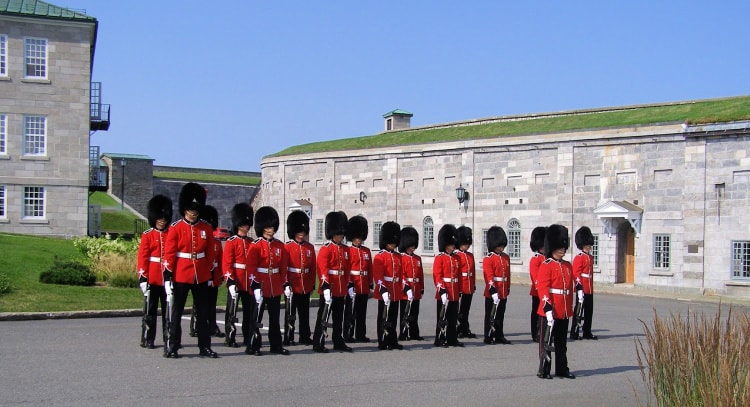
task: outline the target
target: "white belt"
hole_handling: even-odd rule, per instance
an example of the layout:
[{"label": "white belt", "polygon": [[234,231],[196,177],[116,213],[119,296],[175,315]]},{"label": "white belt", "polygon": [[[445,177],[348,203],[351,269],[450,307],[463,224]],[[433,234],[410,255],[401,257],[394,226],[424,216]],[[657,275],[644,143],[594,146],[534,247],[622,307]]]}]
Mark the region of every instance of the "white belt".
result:
[{"label": "white belt", "polygon": [[344,272],[339,270],[328,270],[328,274],[331,275],[344,275]]},{"label": "white belt", "polygon": [[472,273],[461,273],[461,276],[467,277],[473,275]]},{"label": "white belt", "polygon": [[349,273],[352,275],[357,276],[362,275],[367,276],[368,274],[368,272],[367,271],[353,270]]},{"label": "white belt", "polygon": [[190,259],[194,260],[197,259],[201,259],[205,257],[205,253],[203,252],[197,253],[177,252],[177,257],[186,259]]},{"label": "white belt", "polygon": [[162,259],[159,257],[151,257],[149,258],[150,262],[152,262],[161,263]]},{"label": "white belt", "polygon": [[592,275],[587,273],[583,273],[582,272],[581,277],[588,278],[592,277],[590,276]]},{"label": "white belt", "polygon": [[302,273],[304,274],[309,272],[309,268],[306,268],[302,269],[298,268],[288,267],[288,272],[297,273]]},{"label": "white belt", "polygon": [[397,282],[399,281],[399,277],[393,277],[385,276],[384,279],[385,281],[392,282]]},{"label": "white belt", "polygon": [[405,280],[408,282],[420,282],[420,279],[418,278],[406,278]]},{"label": "white belt", "polygon": [[444,282],[455,283],[456,283],[460,280],[457,278],[444,278],[442,279]]},{"label": "white belt", "polygon": [[493,277],[493,281],[498,282],[500,282],[507,281],[507,277]]},{"label": "white belt", "polygon": [[556,294],[567,295],[571,292],[569,290],[565,289],[566,290],[560,289],[551,288],[550,290],[549,290],[551,294]]},{"label": "white belt", "polygon": [[279,269],[277,268],[270,268],[272,269],[264,268],[257,268],[257,270],[259,273],[274,274],[279,272]]},{"label": "white belt", "polygon": [[239,269],[246,269],[246,264],[236,263],[234,263],[233,266],[234,268]]}]

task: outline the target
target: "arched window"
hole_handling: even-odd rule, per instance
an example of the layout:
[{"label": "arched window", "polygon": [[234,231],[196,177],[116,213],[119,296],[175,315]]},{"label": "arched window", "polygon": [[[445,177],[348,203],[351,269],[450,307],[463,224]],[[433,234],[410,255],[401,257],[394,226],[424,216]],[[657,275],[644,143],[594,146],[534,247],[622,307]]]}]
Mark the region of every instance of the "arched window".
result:
[{"label": "arched window", "polygon": [[422,248],[423,252],[431,253],[434,252],[434,223],[431,217],[428,216],[423,219],[422,229],[422,239],[423,237]]},{"label": "arched window", "polygon": [[508,222],[507,227],[508,247],[505,249],[511,260],[521,260],[521,225],[519,221],[515,218],[511,218]]}]

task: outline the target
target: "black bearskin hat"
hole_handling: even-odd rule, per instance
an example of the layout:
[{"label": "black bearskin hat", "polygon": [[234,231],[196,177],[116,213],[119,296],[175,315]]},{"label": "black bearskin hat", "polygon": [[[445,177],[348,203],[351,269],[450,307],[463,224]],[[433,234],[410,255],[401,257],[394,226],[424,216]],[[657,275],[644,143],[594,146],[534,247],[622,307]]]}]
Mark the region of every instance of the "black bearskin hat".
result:
[{"label": "black bearskin hat", "polygon": [[588,246],[586,245],[593,246],[594,244],[594,237],[589,227],[583,226],[577,230],[575,234],[575,242],[576,246],[579,250],[583,250],[583,246]]},{"label": "black bearskin hat", "polygon": [[290,239],[294,239],[296,234],[302,232],[306,234],[309,234],[310,227],[309,223],[309,219],[306,213],[300,210],[296,210],[291,212],[288,216],[286,221],[287,229],[287,235]]},{"label": "black bearskin hat", "polygon": [[264,229],[269,227],[273,228],[274,232],[278,231],[280,222],[279,217],[277,211],[273,208],[269,206],[263,206],[256,211],[255,216],[254,225],[254,229],[256,233],[256,237],[262,237]]},{"label": "black bearskin hat", "polygon": [[457,246],[466,245],[471,246],[473,242],[472,233],[472,228],[465,226],[461,226],[457,228]]},{"label": "black bearskin hat", "polygon": [[163,195],[156,195],[150,199],[147,206],[148,218],[148,222],[151,228],[155,228],[156,222],[159,219],[166,219],[167,224],[171,223],[173,214],[172,202],[171,199]]},{"label": "black bearskin hat", "polygon": [[506,247],[508,243],[507,235],[503,228],[499,226],[493,226],[488,229],[487,234],[487,246],[488,252],[494,252],[497,247]]},{"label": "black bearskin hat", "polygon": [[368,233],[368,223],[365,217],[359,215],[351,217],[348,221],[348,227],[346,237],[347,240],[351,242],[356,238],[362,239],[363,241],[367,239]]},{"label": "black bearskin hat", "polygon": [[567,250],[570,244],[568,233],[568,229],[564,226],[557,224],[553,224],[548,227],[546,231],[544,246],[544,253],[545,257],[550,258],[555,250],[563,248]]},{"label": "black bearskin hat", "polygon": [[536,226],[532,231],[530,241],[530,245],[531,251],[535,253],[544,247],[544,243],[546,232],[546,227],[540,226]]},{"label": "black bearskin hat", "polygon": [[401,233],[400,241],[398,249],[400,253],[405,253],[408,248],[411,247],[418,248],[419,242],[419,236],[417,230],[410,226],[402,228]]},{"label": "black bearskin hat", "polygon": [[210,205],[205,205],[200,212],[200,218],[205,221],[211,225],[214,230],[218,227],[219,219],[218,212],[216,208]]},{"label": "black bearskin hat", "polygon": [[452,224],[447,224],[442,226],[438,234],[438,247],[440,252],[444,252],[447,245],[451,245],[458,246],[457,229]]},{"label": "black bearskin hat", "polygon": [[398,247],[400,241],[401,229],[399,224],[393,221],[389,221],[384,223],[381,227],[380,231],[380,235],[379,248],[382,250],[386,250],[386,246],[389,244],[394,244]]},{"label": "black bearskin hat", "polygon": [[205,204],[206,200],[206,191],[202,186],[191,181],[183,186],[179,195],[179,210],[181,215],[184,215],[186,211],[193,210],[200,211]]},{"label": "black bearskin hat", "polygon": [[326,239],[332,239],[334,235],[346,235],[348,228],[348,219],[346,214],[342,211],[338,211],[336,212],[330,212],[326,215],[325,222],[325,235]]},{"label": "black bearskin hat", "polygon": [[244,225],[251,226],[253,225],[253,217],[254,215],[252,207],[248,204],[243,202],[238,204],[234,205],[231,211],[232,223],[232,229],[231,231],[232,235],[236,235],[239,227]]}]

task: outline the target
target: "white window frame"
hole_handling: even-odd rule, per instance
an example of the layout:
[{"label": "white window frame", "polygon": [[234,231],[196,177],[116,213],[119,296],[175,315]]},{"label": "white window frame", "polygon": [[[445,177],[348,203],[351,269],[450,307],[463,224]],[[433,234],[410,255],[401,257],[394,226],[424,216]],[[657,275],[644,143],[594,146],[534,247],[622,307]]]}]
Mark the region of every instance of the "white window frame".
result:
[{"label": "white window frame", "polygon": [[4,185],[0,185],[0,219],[7,219],[7,209],[6,188]]},{"label": "white window frame", "polygon": [[0,113],[0,155],[7,155],[7,115]]},{"label": "white window frame", "polygon": [[382,226],[383,222],[381,221],[374,221],[373,224],[373,230],[372,237],[373,235],[372,243],[372,247],[376,249],[379,249],[380,245],[380,233]]},{"label": "white window frame", "polygon": [[23,190],[22,219],[46,219],[46,194],[45,187],[37,186],[25,186]]},{"label": "white window frame", "polygon": [[671,236],[668,234],[653,234],[653,269],[663,271],[670,269],[671,261]]},{"label": "white window frame", "polygon": [[0,77],[7,77],[8,73],[8,69],[7,65],[8,61],[7,48],[7,35],[3,34],[0,34]]},{"label": "white window frame", "polygon": [[487,236],[488,228],[483,228],[482,231],[482,255],[486,255],[489,253],[488,249],[487,240]]},{"label": "white window frame", "polygon": [[430,216],[426,216],[423,220],[422,225],[422,253],[434,253],[435,249],[434,240],[434,221]]},{"label": "white window frame", "polygon": [[46,116],[24,116],[24,129],[23,152],[23,156],[46,156],[47,152],[46,146],[47,136],[47,120]]},{"label": "white window frame", "polygon": [[590,251],[590,255],[592,256],[594,266],[598,266],[599,264],[599,235],[597,234],[593,234],[594,239],[594,243]]},{"label": "white window frame", "polygon": [[325,240],[324,224],[324,220],[322,219],[316,219],[316,227],[315,236],[316,242],[324,242]]},{"label": "white window frame", "polygon": [[[46,38],[28,37],[24,37],[24,78],[33,79],[48,79],[48,42]],[[30,75],[30,69],[33,70]]]},{"label": "white window frame", "polygon": [[731,257],[731,280],[750,280],[750,241],[734,241],[733,239],[731,250],[732,250]]},{"label": "white window frame", "polygon": [[511,218],[507,224],[507,229],[508,245],[505,251],[509,256],[512,261],[521,261],[521,224],[519,220],[515,218]]}]

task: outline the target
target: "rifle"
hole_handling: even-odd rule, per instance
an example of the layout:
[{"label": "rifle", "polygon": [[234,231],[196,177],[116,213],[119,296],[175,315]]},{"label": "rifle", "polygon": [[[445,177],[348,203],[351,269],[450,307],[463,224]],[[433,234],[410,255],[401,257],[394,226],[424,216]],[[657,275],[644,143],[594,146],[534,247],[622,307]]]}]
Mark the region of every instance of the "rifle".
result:
[{"label": "rifle", "polygon": [[553,325],[545,324],[544,327],[542,338],[541,340],[545,351],[545,360],[551,363],[551,357],[550,353],[555,351],[553,341],[554,339],[552,333],[553,328],[554,324],[554,319],[553,321]]},{"label": "rifle", "polygon": [[148,314],[150,298],[150,284],[146,291],[144,298],[144,303],[142,324],[141,347],[146,347],[148,339],[148,334],[150,330],[150,324],[149,326],[150,319]]},{"label": "rifle", "polygon": [[436,344],[442,346],[447,343],[447,331],[446,333],[448,323],[447,322],[447,303],[443,303],[440,313],[440,317],[439,324],[440,328],[438,336],[436,339]]},{"label": "rifle", "polygon": [[382,319],[383,334],[381,339],[383,344],[384,343],[386,342],[386,339],[389,334],[389,329],[391,328],[391,324],[388,320],[389,311],[391,304],[390,306],[390,303],[384,306],[383,321]]},{"label": "rifle", "polygon": [[493,342],[495,341],[495,333],[497,329],[497,319],[496,319],[498,304],[493,302],[493,305],[490,312],[490,330],[488,335],[489,339]]},{"label": "rifle", "polygon": [[349,312],[347,315],[345,327],[344,338],[353,338],[355,333],[355,321],[354,319],[355,315],[354,304],[354,300],[351,296],[347,295],[345,301],[345,310],[348,310]]},{"label": "rifle", "polygon": [[292,297],[285,297],[285,321],[284,344],[290,344],[294,337],[296,317],[292,307]]},{"label": "rifle", "polygon": [[575,336],[578,336],[580,331],[581,331],[583,323],[583,302],[576,301],[574,312],[576,324],[575,323],[574,330]]},{"label": "rifle", "polygon": [[225,344],[229,346],[234,346],[236,342],[236,336],[237,330],[236,323],[238,322],[237,313],[238,304],[239,298],[239,292],[237,297],[232,299],[229,304],[229,308],[225,322],[227,333],[225,341]]},{"label": "rifle", "polygon": [[173,293],[167,296],[167,340],[165,344],[166,349],[165,351],[168,358],[171,354],[176,354],[177,349],[175,348],[174,339],[172,336],[172,328],[173,322],[172,318],[173,302],[174,297]]},{"label": "rifle", "polygon": [[407,339],[410,339],[410,324],[413,319],[411,313],[412,301],[414,300],[409,300],[406,305],[404,313],[405,315],[401,322],[401,336]]}]

